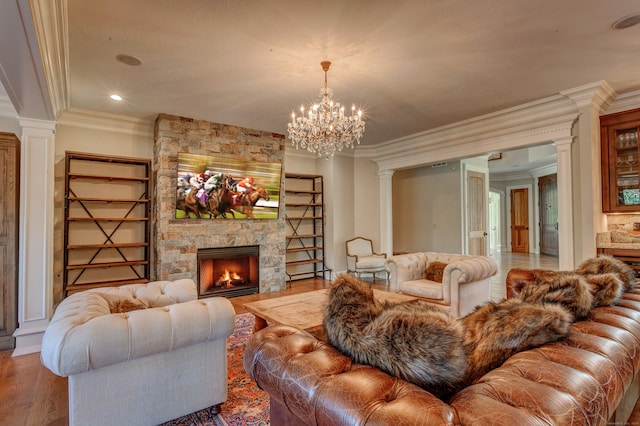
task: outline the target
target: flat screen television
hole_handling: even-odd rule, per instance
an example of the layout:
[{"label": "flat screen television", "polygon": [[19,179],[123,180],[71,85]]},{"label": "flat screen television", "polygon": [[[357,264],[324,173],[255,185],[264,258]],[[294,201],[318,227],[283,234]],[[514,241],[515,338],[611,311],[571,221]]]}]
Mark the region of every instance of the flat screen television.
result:
[{"label": "flat screen television", "polygon": [[282,164],[250,161],[240,159],[184,153],[178,153],[176,193],[176,207],[175,218],[183,219],[278,219]]}]

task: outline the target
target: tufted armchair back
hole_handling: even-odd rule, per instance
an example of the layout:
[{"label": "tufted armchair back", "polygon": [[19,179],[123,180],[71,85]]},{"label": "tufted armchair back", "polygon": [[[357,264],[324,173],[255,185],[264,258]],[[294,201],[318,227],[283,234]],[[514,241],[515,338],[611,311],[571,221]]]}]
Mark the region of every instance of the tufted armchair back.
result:
[{"label": "tufted armchair back", "polygon": [[[489,257],[435,252],[417,252],[389,257],[388,264],[390,272],[390,289],[418,297],[448,312],[455,318],[460,318],[471,312],[478,305],[490,300],[491,277],[497,273],[498,267],[495,261]],[[434,262],[440,262],[447,265],[444,269],[441,283],[432,281],[425,278],[425,270]]]}]

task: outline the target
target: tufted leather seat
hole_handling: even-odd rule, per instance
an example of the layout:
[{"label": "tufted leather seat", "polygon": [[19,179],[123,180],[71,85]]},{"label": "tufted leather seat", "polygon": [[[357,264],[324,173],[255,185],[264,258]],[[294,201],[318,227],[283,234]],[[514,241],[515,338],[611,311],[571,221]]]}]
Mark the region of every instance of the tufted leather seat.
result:
[{"label": "tufted leather seat", "polygon": [[475,384],[461,390],[446,402],[415,386],[390,376],[375,368],[354,363],[331,346],[318,340],[306,332],[287,326],[271,326],[256,333],[245,347],[244,364],[246,371],[271,397],[271,425],[454,425],[605,425],[609,423],[624,424],[638,398],[640,387],[638,371],[640,367],[640,290],[634,290],[625,294],[616,306],[596,308],[589,319],[574,324],[569,338],[516,354],[499,367],[486,374]]},{"label": "tufted leather seat", "polygon": [[[58,376],[69,376],[69,416],[71,425],[148,424],[161,423],[204,408],[224,402],[227,396],[226,339],[233,331],[235,324],[235,312],[229,300],[219,297],[197,300],[196,284],[189,279],[87,290],[71,295],[59,305],[43,337],[41,362]],[[140,302],[149,308],[120,313],[111,313],[110,303],[115,302]]]}]

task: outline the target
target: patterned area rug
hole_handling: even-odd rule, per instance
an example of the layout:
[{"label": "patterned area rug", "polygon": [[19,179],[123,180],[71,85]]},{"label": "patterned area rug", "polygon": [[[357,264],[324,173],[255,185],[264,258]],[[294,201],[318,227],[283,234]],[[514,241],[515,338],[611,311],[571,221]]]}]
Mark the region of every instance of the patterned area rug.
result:
[{"label": "patterned area rug", "polygon": [[244,342],[251,336],[254,322],[254,316],[248,313],[236,316],[236,326],[234,332],[228,339],[228,399],[222,406],[222,413],[213,416],[209,408],[187,415],[164,424],[161,426],[189,426],[193,425],[212,426],[229,426],[250,425],[261,426],[270,424],[269,407],[269,397],[267,393],[259,389],[246,373],[243,366],[243,354]]}]

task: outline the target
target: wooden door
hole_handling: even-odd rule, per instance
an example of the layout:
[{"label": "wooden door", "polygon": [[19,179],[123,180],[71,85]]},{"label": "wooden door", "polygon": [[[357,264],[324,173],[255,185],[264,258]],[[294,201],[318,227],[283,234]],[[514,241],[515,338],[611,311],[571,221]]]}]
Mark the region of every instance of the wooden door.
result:
[{"label": "wooden door", "polygon": [[540,177],[539,182],[540,218],[540,253],[554,256],[558,256],[558,214],[557,191],[557,174],[554,174],[546,176]]},{"label": "wooden door", "polygon": [[529,233],[528,200],[528,188],[520,188],[510,190],[511,200],[511,246],[512,252],[529,253]]},{"label": "wooden door", "polygon": [[487,241],[486,222],[485,174],[482,173],[469,171],[467,174],[467,214],[468,236],[468,254],[473,255],[486,255],[486,245]]},{"label": "wooden door", "polygon": [[0,287],[0,350],[13,349],[15,345],[15,340],[12,335],[17,327],[18,261],[18,234],[19,178],[20,172],[19,165],[20,143],[15,135],[0,132]]}]

